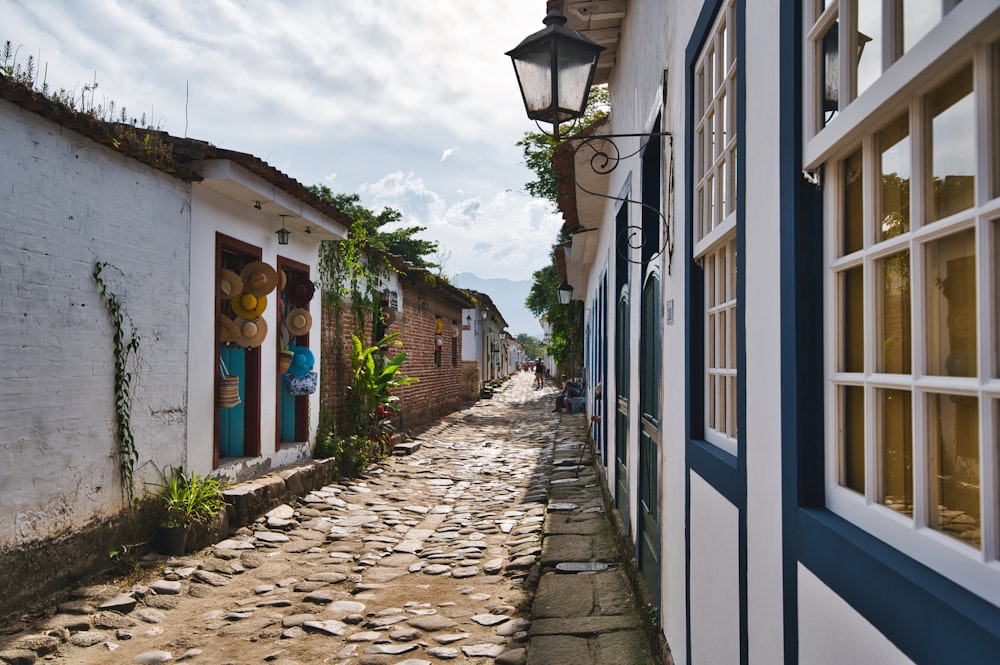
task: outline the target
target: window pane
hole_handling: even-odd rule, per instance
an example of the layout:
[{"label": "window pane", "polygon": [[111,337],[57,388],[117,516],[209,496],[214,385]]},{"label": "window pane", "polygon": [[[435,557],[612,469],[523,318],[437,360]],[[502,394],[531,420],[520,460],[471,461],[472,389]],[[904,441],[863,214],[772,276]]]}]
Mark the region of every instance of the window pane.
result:
[{"label": "window pane", "polygon": [[975,110],[974,106],[972,70],[971,66],[950,79],[947,84],[928,97],[929,109],[932,120],[931,160],[933,179],[929,211],[931,222],[970,207],[974,204],[975,160]]},{"label": "window pane", "polygon": [[977,339],[975,258],[975,231],[970,229],[928,243],[926,247],[926,278],[925,287],[927,370],[929,374],[966,377],[977,376]]},{"label": "window pane", "polygon": [[843,185],[842,256],[863,249],[863,158],[860,148],[843,162]]},{"label": "window pane", "polygon": [[881,153],[881,211],[878,231],[880,240],[893,238],[910,230],[910,189],[911,149],[908,122],[908,117],[904,115],[885,128],[878,136]]},{"label": "window pane", "polygon": [[879,408],[881,415],[881,463],[882,469],[880,503],[906,515],[912,515],[913,505],[912,427],[912,397],[908,390],[877,390]]},{"label": "window pane", "polygon": [[841,275],[841,290],[843,333],[843,344],[840,371],[847,372],[864,372],[864,361],[863,270],[861,266],[844,271]]},{"label": "window pane", "polygon": [[887,373],[910,374],[912,370],[911,355],[911,321],[910,252],[908,250],[881,260],[877,264],[878,275],[882,283],[880,318],[879,324],[881,329],[881,351],[878,371]]},{"label": "window pane", "polygon": [[[902,4],[903,22],[903,43],[904,53],[908,51],[940,21],[942,14],[942,0],[903,0]],[[865,0],[866,5],[872,0]]]},{"label": "window pane", "polygon": [[857,46],[858,60],[856,72],[857,82],[857,94],[861,95],[882,73],[882,9],[881,2],[875,2],[871,0],[863,0],[857,3],[858,21]]},{"label": "window pane", "polygon": [[842,386],[841,391],[842,406],[841,457],[841,463],[839,483],[843,486],[861,493],[865,492],[864,435],[864,389],[859,386]]},{"label": "window pane", "polygon": [[822,126],[826,126],[836,116],[839,109],[840,85],[839,62],[839,21],[833,23],[821,39],[820,44],[820,61],[822,70],[819,82],[821,86],[820,95],[820,108],[823,114],[821,121]]},{"label": "window pane", "polygon": [[932,455],[931,500],[930,509],[931,527],[977,547],[981,545],[980,516],[980,474],[978,408],[977,398],[970,396],[931,394],[928,399],[928,444]]},{"label": "window pane", "polygon": [[994,366],[994,377],[1000,377],[1000,305],[997,301],[1000,294],[1000,221],[994,220],[991,226],[994,250],[992,256],[992,274],[991,285],[993,289],[992,297],[994,322],[992,327]]}]

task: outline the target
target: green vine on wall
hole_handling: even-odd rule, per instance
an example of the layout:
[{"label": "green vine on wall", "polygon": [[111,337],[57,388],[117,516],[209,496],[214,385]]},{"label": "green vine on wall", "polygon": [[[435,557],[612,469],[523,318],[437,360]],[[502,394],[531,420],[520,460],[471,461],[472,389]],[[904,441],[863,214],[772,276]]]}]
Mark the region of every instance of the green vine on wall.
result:
[{"label": "green vine on wall", "polygon": [[97,262],[94,267],[93,276],[107,307],[113,328],[115,420],[114,432],[119,464],[119,472],[123,495],[130,506],[134,499],[134,489],[133,478],[138,456],[130,423],[132,402],[131,394],[134,375],[129,369],[131,359],[137,355],[140,341],[135,324],[125,310],[118,296],[109,290],[102,276],[102,272],[106,269],[112,270],[125,277],[124,273],[118,268],[106,262]]},{"label": "green vine on wall", "polygon": [[[367,233],[361,221],[354,221],[347,238],[341,241],[325,241],[320,244],[318,262],[319,284],[323,291],[327,304],[335,312],[333,317],[335,342],[333,350],[339,366],[346,362],[341,342],[344,338],[342,314],[350,308],[355,314],[358,325],[357,335],[365,339],[364,324],[368,314],[382,315],[383,295],[378,289],[393,269],[380,255],[368,251]],[[316,440],[323,440],[339,429],[332,414],[324,412],[321,405],[320,425]],[[352,411],[361,407],[349,390],[348,409]],[[330,377],[321,376],[321,384],[330,385]],[[326,372],[325,364],[321,371]]]}]

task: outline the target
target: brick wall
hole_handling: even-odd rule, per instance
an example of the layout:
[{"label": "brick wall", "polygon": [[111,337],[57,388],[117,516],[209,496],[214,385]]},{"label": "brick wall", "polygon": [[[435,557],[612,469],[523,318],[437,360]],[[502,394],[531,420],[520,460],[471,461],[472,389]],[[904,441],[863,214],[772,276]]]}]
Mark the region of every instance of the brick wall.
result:
[{"label": "brick wall", "polygon": [[[469,363],[462,362],[461,335],[452,338],[452,321],[459,322],[462,305],[433,288],[420,285],[414,286],[411,282],[404,287],[403,309],[388,328],[387,333],[399,332],[402,346],[395,348],[395,352],[407,352],[408,358],[401,371],[401,375],[419,378],[418,382],[394,391],[402,406],[401,428],[417,427],[458,409],[464,401],[478,398],[478,381],[473,387],[467,379]],[[346,422],[346,389],[352,378],[348,351],[351,332],[357,331],[357,319],[352,311],[340,315],[342,334],[338,341],[336,333],[336,311],[324,304],[323,317],[323,382],[321,389],[323,409],[332,412],[339,423]],[[444,321],[443,347],[439,366],[435,361],[434,347],[437,315]],[[366,324],[367,342],[371,341],[371,321]],[[471,363],[474,375],[478,376],[477,363]],[[454,357],[452,353],[452,344],[456,345]]]},{"label": "brick wall", "polygon": [[155,479],[157,466],[183,463],[186,415],[190,222],[190,191],[187,184],[135,161],[5,101],[0,104],[0,300],[0,554],[80,527],[92,520],[115,514],[122,507],[113,432],[113,350],[110,317],[92,276],[95,262],[107,261],[124,272],[105,271],[106,280],[136,324],[141,341],[133,386],[132,427],[139,454],[137,493],[143,492],[142,478]]}]

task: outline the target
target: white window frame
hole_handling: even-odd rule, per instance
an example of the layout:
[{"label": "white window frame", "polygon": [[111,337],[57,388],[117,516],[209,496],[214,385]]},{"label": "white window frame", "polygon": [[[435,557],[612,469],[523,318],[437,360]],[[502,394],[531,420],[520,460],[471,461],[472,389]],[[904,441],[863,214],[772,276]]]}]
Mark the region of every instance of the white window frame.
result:
[{"label": "white window frame", "polygon": [[[695,93],[694,168],[696,180],[693,192],[694,210],[693,218],[694,258],[703,266],[705,279],[704,304],[705,345],[704,352],[704,439],[735,456],[738,452],[737,348],[736,241],[737,210],[736,195],[737,154],[736,117],[737,76],[739,64],[736,59],[736,0],[728,0],[720,10],[695,66]],[[705,65],[710,63],[711,87],[706,84]],[[716,145],[718,137],[724,138]]]},{"label": "white window frame", "polygon": [[[840,99],[840,114],[823,129],[811,124],[818,98],[815,86],[819,71],[815,49],[809,40],[825,30],[815,22],[828,21],[830,12],[851,12],[851,0],[837,0],[821,14],[805,12],[803,111],[806,117],[803,165],[808,170],[821,170],[824,205],[824,291],[826,327],[825,354],[825,479],[827,508],[994,604],[1000,604],[1000,458],[1000,378],[996,327],[1000,280],[1000,184],[1000,157],[987,149],[1000,143],[1000,95],[995,44],[1000,43],[1000,11],[991,0],[964,0],[950,11],[928,35],[895,61],[861,96],[851,100]],[[977,376],[963,378],[925,375],[923,278],[927,242],[969,228],[976,229]],[[942,393],[977,396],[979,417],[980,507],[982,546],[978,549],[929,527],[931,445],[925,444],[929,396]],[[972,61],[977,153],[974,207],[933,222],[922,223],[924,191],[927,117],[923,107],[924,97]],[[881,374],[874,371],[877,352],[874,269],[877,260],[905,249],[910,250],[911,284],[916,294],[911,302],[913,374]],[[880,477],[876,391],[886,388],[904,389],[911,392],[914,509],[912,518],[878,503]],[[903,112],[908,113],[912,155],[910,230],[898,237],[876,243],[872,210],[876,209],[875,179],[879,173],[874,136]],[[842,323],[836,277],[848,266],[864,266],[865,367],[862,373],[839,373],[837,347]],[[842,385],[863,386],[865,407],[865,491],[862,495],[840,485],[840,420],[838,394]],[[842,160],[859,148],[863,150],[865,182],[864,250],[839,256]]]}]

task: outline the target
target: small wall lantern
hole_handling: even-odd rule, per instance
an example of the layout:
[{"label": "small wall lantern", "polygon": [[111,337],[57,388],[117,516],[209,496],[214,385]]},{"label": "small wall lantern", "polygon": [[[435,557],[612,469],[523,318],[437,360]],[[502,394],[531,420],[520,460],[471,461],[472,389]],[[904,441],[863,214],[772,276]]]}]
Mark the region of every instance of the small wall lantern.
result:
[{"label": "small wall lantern", "polygon": [[574,288],[565,281],[561,283],[557,289],[557,294],[558,300],[561,305],[567,305],[570,301]]},{"label": "small wall lantern", "polygon": [[279,215],[282,219],[282,228],[275,232],[278,237],[278,245],[288,245],[289,241],[290,231],[285,228],[285,219],[288,215],[283,214]]}]

